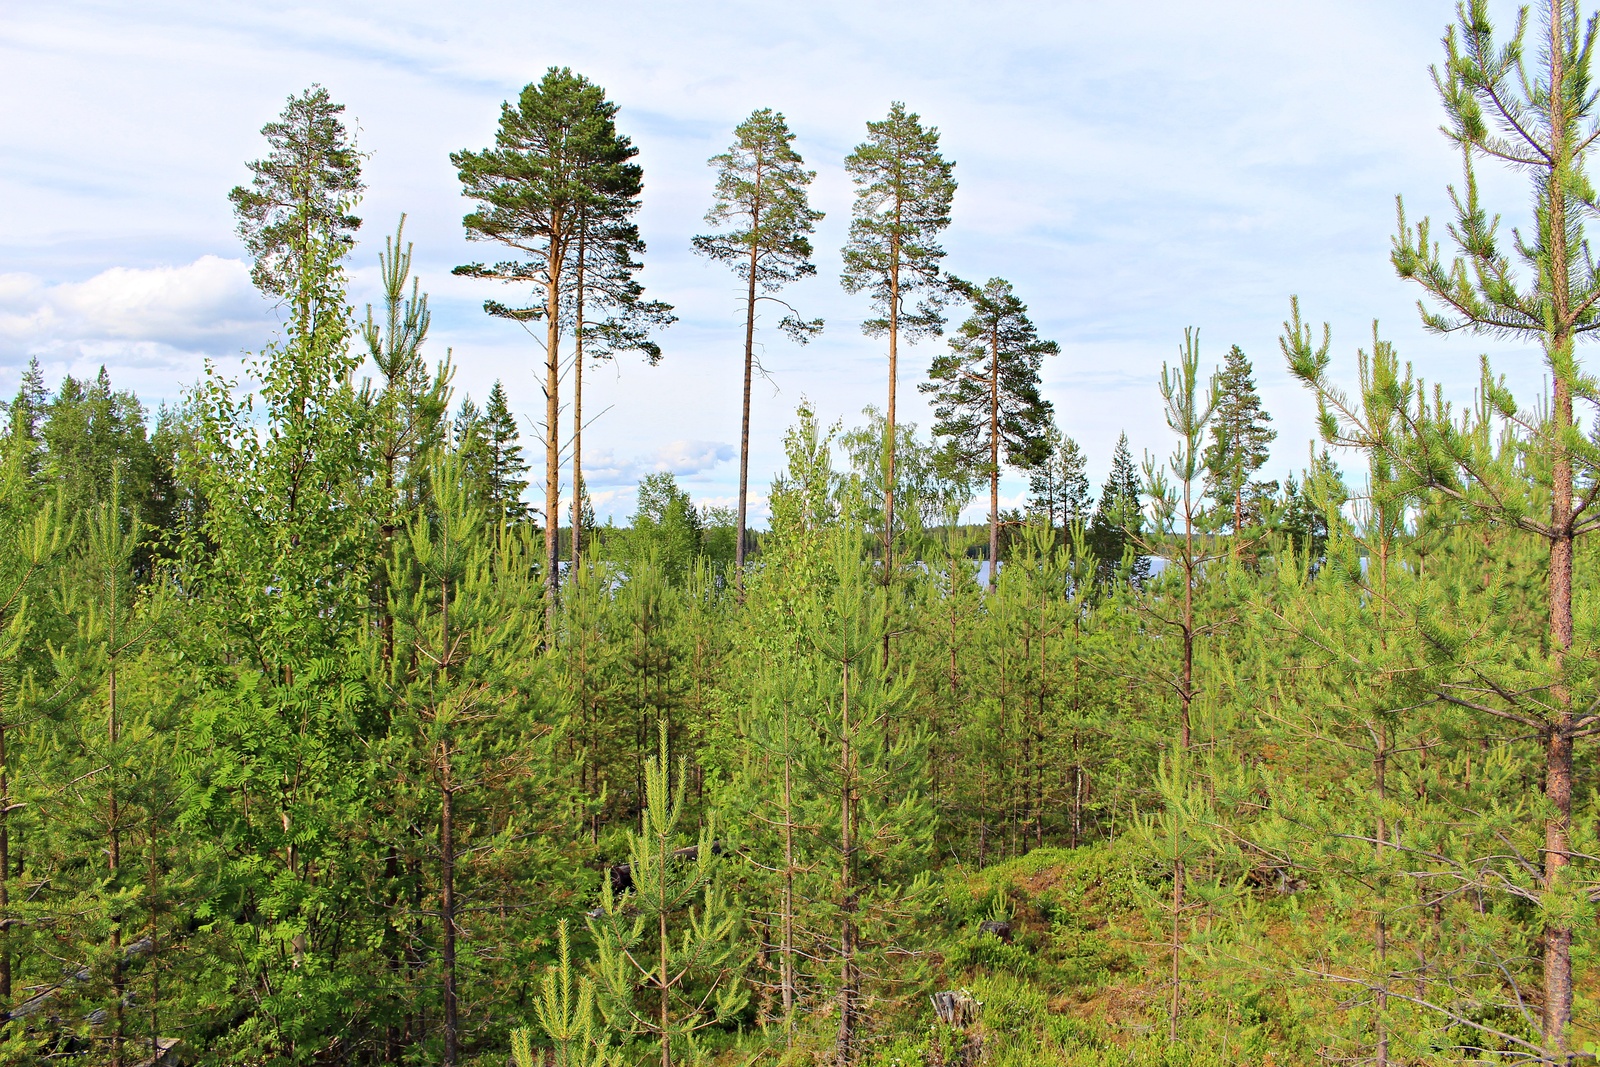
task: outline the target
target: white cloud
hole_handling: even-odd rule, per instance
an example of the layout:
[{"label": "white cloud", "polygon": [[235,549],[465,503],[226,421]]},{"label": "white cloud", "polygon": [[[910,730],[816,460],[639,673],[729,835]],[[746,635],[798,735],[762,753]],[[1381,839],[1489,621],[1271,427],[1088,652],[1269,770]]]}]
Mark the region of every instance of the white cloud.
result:
[{"label": "white cloud", "polygon": [[[77,373],[102,364],[115,367],[120,385],[127,377],[145,378],[140,372],[178,372],[184,382],[193,379],[204,355],[229,356],[245,346],[260,346],[274,327],[270,308],[250,284],[248,266],[241,260],[205,255],[188,264],[147,268],[111,267],[81,281],[47,283],[35,275],[19,273],[0,274],[0,359],[13,367],[32,355],[60,373]],[[169,377],[166,389],[156,386],[156,395],[169,396],[176,392]],[[138,387],[149,389],[149,381],[141,380]]]},{"label": "white cloud", "polygon": [[678,440],[661,447],[652,455],[636,457],[631,460],[620,460],[612,448],[586,455],[584,461],[584,482],[590,486],[624,486],[636,483],[646,475],[654,473],[669,473],[677,477],[687,477],[706,472],[736,455],[732,445],[719,442]]},{"label": "white cloud", "polygon": [[71,340],[120,340],[161,343],[183,348],[229,341],[248,331],[258,334],[269,310],[249,281],[249,266],[241,260],[207,255],[183,266],[144,268],[112,267],[83,281],[47,284],[31,274],[0,274],[0,338],[11,344]]},{"label": "white cloud", "polygon": [[677,476],[689,476],[709,471],[719,463],[732,459],[736,453],[732,445],[723,443],[693,440],[678,440],[665,445],[656,452],[652,465],[654,472],[669,472]]}]

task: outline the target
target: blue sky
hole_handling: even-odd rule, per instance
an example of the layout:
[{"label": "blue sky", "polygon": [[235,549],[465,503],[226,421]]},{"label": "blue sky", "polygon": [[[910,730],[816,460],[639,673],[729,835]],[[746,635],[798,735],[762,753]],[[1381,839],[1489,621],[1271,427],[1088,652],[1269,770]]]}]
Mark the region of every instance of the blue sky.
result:
[{"label": "blue sky", "polygon": [[[678,308],[660,367],[628,362],[587,379],[586,406],[605,413],[586,433],[586,462],[598,511],[626,518],[641,474],[668,469],[703,503],[731,503],[737,488],[739,296],[733,275],[689,252],[712,190],[707,158],[725,148],[733,125],[757,106],[784,111],[816,179],[818,276],[788,290],[797,308],[828,320],[824,336],[803,349],[767,332],[754,408],[752,489],[759,498],[781,463],[781,435],[802,397],[848,426],[887,389],[883,343],[860,335],[866,305],[837,284],[852,191],[840,160],[897,98],[940,129],[959,182],[947,266],[962,277],[1011,279],[1045,336],[1062,344],[1043,374],[1062,427],[1086,448],[1097,484],[1124,429],[1136,451],[1169,452],[1156,380],[1189,326],[1199,326],[1208,362],[1238,342],[1252,358],[1279,435],[1269,474],[1304,466],[1313,405],[1285,374],[1276,342],[1293,293],[1314,320],[1332,323],[1336,358],[1350,377],[1375,318],[1419,372],[1468,397],[1482,351],[1528,392],[1541,383],[1537,352],[1484,339],[1424,336],[1409,289],[1386,262],[1398,193],[1413,215],[1444,213],[1460,162],[1437,129],[1440,113],[1428,73],[1455,5],[1449,0],[1195,3],[1010,2],[586,3],[12,3],[0,30],[0,354],[0,389],[9,395],[26,360],[37,354],[51,379],[98,369],[152,401],[179,398],[209,355],[229,367],[273,337],[273,313],[251,289],[225,194],[265,150],[258,132],[290,94],[318,81],[346,106],[368,158],[362,239],[350,262],[356,308],[375,298],[377,251],[402,211],[434,313],[432,355],[453,351],[459,392],[481,399],[498,377],[521,414],[542,412],[533,347],[517,328],[481,313],[489,285],[449,276],[451,266],[484,256],[461,235],[464,206],[447,153],[491,141],[500,103],[552,65],[569,65],[608,89],[645,168],[646,287]],[[930,416],[916,389],[939,342],[923,342],[902,358],[901,411],[926,429]],[[1483,173],[1484,195],[1516,224],[1528,199],[1513,177]],[[1021,502],[1023,480],[1007,477],[1006,502]]]}]

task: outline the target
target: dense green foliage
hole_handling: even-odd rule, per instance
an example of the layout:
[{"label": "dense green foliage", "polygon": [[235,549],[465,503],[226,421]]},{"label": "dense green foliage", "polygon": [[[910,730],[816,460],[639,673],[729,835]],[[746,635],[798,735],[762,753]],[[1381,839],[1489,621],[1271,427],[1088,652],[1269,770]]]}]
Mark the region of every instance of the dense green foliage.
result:
[{"label": "dense green foliage", "polygon": [[[1462,319],[1431,323],[1521,332],[1546,352],[1551,402],[1522,408],[1487,370],[1478,402],[1456,409],[1414,379],[1381,337],[1357,357],[1354,392],[1292,304],[1282,352],[1320,403],[1326,451],[1280,488],[1258,478],[1270,432],[1242,351],[1213,367],[1193,330],[1150,390],[1172,432],[1171,451],[1138,467],[1124,435],[1093,508],[1085,456],[1039,397],[1040,342],[1006,283],[993,281],[935,369],[943,449],[873,408],[848,432],[800,405],[769,493],[770,526],[745,549],[740,512],[699,507],[668,473],[645,478],[628,525],[602,527],[558,570],[558,510],[530,513],[518,429],[498,383],[482,408],[452,394],[450,361],[427,364],[428,311],[400,228],[379,256],[385,307],[358,322],[345,297],[360,160],[321,89],[292,98],[251,187],[233,193],[262,291],[283,305],[283,332],[251,363],[252,392],[216,374],[156,420],[110,381],[22,379],[0,445],[0,1063],[545,1064],[1135,1065],[1573,1063],[1600,1044],[1600,799],[1592,739],[1600,725],[1600,561],[1584,535],[1599,527],[1600,448],[1572,407],[1597,395],[1572,346],[1596,321],[1580,222],[1593,203],[1563,109],[1594,108],[1575,10],[1555,0],[1541,79],[1514,77],[1521,52],[1496,48],[1481,4],[1468,4],[1440,81],[1456,139],[1482,153],[1515,156],[1515,144],[1485,132],[1484,107],[1498,108],[1540,152],[1540,231],[1517,247],[1538,276],[1517,290],[1470,192],[1455,231],[1469,266],[1442,267],[1425,229],[1401,227],[1394,264]],[[468,223],[526,257],[475,273],[542,286],[553,333],[647,351],[632,263],[638,176],[605,94],[570,71],[554,71],[505,110],[497,148],[455,157],[482,208]],[[885,334],[934,332],[949,288],[938,264],[954,186],[935,134],[897,104],[848,164],[860,186],[849,285],[872,296]],[[764,269],[757,219],[715,244],[763,285],[809,273],[807,182],[779,115],[756,111],[718,173],[728,223],[750,199],[751,152],[771,151],[794,197]],[[958,515],[1003,458],[1032,472],[1033,510],[963,527]],[[545,166],[551,130],[594,156]]]}]

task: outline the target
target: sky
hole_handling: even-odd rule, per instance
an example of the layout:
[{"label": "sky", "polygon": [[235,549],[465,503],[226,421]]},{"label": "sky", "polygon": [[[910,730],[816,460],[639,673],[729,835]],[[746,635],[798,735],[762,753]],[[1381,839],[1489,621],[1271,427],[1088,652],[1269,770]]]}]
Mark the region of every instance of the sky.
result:
[{"label": "sky", "polygon": [[[605,88],[641,151],[646,291],[677,308],[658,367],[628,360],[586,375],[585,475],[599,516],[627,520],[641,476],[669,470],[700,504],[731,505],[737,493],[742,312],[735,275],[691,252],[713,190],[707,159],[727,147],[734,124],[761,106],[782,111],[815,178],[817,274],[785,291],[800,312],[827,320],[823,336],[801,348],[764,324],[752,421],[752,517],[764,521],[766,488],[783,463],[782,437],[803,397],[827,420],[859,425],[863,406],[887,400],[886,344],[859,331],[870,309],[837,281],[853,191],[841,161],[896,99],[938,128],[958,181],[945,265],[961,278],[1010,280],[1044,336],[1061,345],[1042,373],[1060,427],[1083,446],[1097,487],[1122,431],[1135,452],[1171,453],[1157,382],[1189,327],[1199,327],[1205,366],[1238,343],[1251,359],[1278,437],[1265,475],[1279,478],[1306,465],[1315,403],[1287,374],[1277,340],[1295,294],[1310,321],[1331,324],[1335,367],[1349,381],[1376,322],[1420,374],[1469,399],[1483,352],[1525,393],[1542,388],[1538,351],[1499,340],[1423,333],[1412,288],[1387,263],[1398,194],[1412,216],[1446,217],[1461,161],[1442,134],[1431,74],[1454,0],[1237,0],[902,2],[895,0],[769,4],[712,0],[421,3],[105,2],[0,3],[0,393],[10,395],[31,356],[51,380],[106,371],[152,406],[181,400],[210,360],[230,375],[276,335],[277,313],[253,288],[226,194],[267,150],[259,131],[294,93],[318,82],[340,103],[366,157],[361,237],[348,265],[356,310],[378,299],[377,255],[402,214],[433,314],[428,353],[453,356],[456,396],[482,398],[501,379],[525,430],[543,413],[536,347],[516,325],[484,315],[482,301],[507,295],[491,283],[450,276],[453,265],[491,257],[463,237],[461,189],[448,153],[491,143],[501,103],[552,66],[570,66]],[[899,412],[928,432],[932,414],[917,387],[942,341],[902,348]],[[1513,175],[1481,173],[1484,198],[1514,226],[1526,216],[1528,196]],[[1011,471],[1002,482],[1003,507],[1025,501],[1025,479]]]}]

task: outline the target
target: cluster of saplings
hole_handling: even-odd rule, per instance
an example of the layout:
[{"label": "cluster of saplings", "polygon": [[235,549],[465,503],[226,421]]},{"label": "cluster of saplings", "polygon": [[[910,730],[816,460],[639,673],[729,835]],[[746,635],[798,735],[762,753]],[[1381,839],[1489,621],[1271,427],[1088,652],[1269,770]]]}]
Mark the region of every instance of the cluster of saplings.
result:
[{"label": "cluster of saplings", "polygon": [[[1594,734],[1600,730],[1600,590],[1586,534],[1600,527],[1600,447],[1573,410],[1600,394],[1574,355],[1600,297],[1582,232],[1596,205],[1586,172],[1600,110],[1588,73],[1595,24],[1552,0],[1525,69],[1523,31],[1498,45],[1481,2],[1466,5],[1437,80],[1467,168],[1449,260],[1402,215],[1392,262],[1427,293],[1431,328],[1490,330],[1541,346],[1550,394],[1525,408],[1487,368],[1473,403],[1452,408],[1375,335],[1349,394],[1295,306],[1280,343],[1355,478],[1322,456],[1282,491],[1256,480],[1271,433],[1237,349],[1212,376],[1192,332],[1158,382],[1173,452],[1137,471],[1125,443],[1093,511],[1077,448],[1058,438],[1037,388],[1041,343],[1006,284],[955,285],[936,270],[952,184],[934,137],[898,106],[850,159],[861,191],[846,282],[873,295],[893,362],[901,333],[937,331],[940,301],[959,291],[974,309],[932,371],[940,424],[924,444],[888,410],[844,435],[803,405],[788,432],[759,557],[744,560],[743,513],[702,516],[668,478],[646,482],[632,527],[592,532],[576,465],[572,530],[561,543],[558,461],[579,443],[557,433],[558,385],[592,359],[654,346],[647,333],[669,315],[634,283],[639,175],[598,89],[558,70],[506,107],[495,149],[456,157],[476,210],[467,227],[524,258],[467,272],[534,284],[544,303],[490,311],[544,327],[547,489],[542,525],[521,506],[524,464],[502,390],[452,416],[449,362],[426,364],[428,312],[400,238],[383,253],[384,308],[356,319],[344,302],[360,160],[320,89],[292,99],[252,184],[233,193],[260,289],[282,302],[283,334],[251,364],[252,392],[214,373],[150,429],[137,398],[97,382],[24,380],[0,448],[0,1059],[17,1063],[150,1064],[884,1064],[1578,1063],[1600,1042]],[[719,165],[717,223],[745,211],[746,229],[699,239],[747,281],[746,381],[758,301],[807,269],[805,176],[776,115],[757,111]],[[1520,282],[1471,178],[1481,155],[1530,173],[1537,225],[1516,238]],[[1035,507],[1001,532],[994,483],[1002,458],[1032,471]],[[953,519],[984,476],[991,491],[987,570]]]}]

